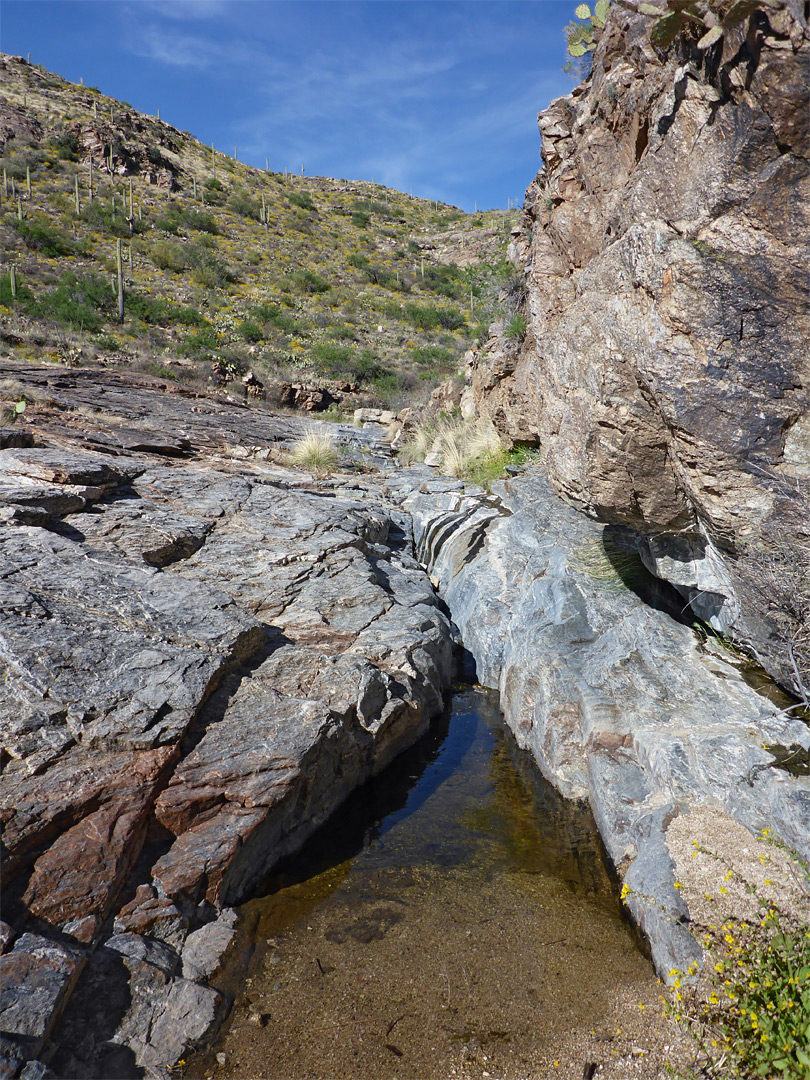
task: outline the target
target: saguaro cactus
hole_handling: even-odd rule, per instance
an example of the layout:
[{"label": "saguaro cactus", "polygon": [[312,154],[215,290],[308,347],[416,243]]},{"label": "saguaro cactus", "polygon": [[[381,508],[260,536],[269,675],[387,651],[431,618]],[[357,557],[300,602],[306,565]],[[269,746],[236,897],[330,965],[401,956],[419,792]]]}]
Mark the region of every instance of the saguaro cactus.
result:
[{"label": "saguaro cactus", "polygon": [[79,216],[81,212],[80,192],[78,174],[74,178],[75,206],[76,215]]},{"label": "saguaro cactus", "polygon": [[116,247],[116,270],[117,282],[118,304],[118,320],[121,325],[124,321],[124,291],[123,270],[122,247],[122,241],[118,237]]}]

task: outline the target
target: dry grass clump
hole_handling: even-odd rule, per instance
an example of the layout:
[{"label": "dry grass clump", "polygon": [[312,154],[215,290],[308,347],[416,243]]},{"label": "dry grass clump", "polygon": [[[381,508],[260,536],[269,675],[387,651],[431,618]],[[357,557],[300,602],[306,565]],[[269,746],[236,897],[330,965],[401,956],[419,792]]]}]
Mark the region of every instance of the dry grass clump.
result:
[{"label": "dry grass clump", "polygon": [[459,418],[444,417],[436,421],[430,421],[417,427],[399,452],[400,460],[407,464],[424,460],[430,454],[437,454],[441,461],[441,468],[448,476],[476,479],[475,474],[482,469],[486,471],[492,463],[497,464],[496,473],[500,473],[507,460],[507,456],[491,420],[487,417],[471,420]]},{"label": "dry grass clump", "polygon": [[312,428],[296,444],[289,457],[290,462],[298,467],[306,469],[317,476],[329,475],[338,465],[339,455],[332,435],[327,432]]}]

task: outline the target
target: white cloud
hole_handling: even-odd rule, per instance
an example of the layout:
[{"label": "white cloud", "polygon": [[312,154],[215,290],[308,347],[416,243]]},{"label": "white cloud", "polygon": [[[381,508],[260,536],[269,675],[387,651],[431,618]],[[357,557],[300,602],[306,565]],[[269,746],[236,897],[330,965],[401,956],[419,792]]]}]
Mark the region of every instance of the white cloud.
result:
[{"label": "white cloud", "polygon": [[227,7],[225,0],[141,0],[138,8],[149,9],[156,14],[168,18],[178,20],[208,20],[225,14]]}]

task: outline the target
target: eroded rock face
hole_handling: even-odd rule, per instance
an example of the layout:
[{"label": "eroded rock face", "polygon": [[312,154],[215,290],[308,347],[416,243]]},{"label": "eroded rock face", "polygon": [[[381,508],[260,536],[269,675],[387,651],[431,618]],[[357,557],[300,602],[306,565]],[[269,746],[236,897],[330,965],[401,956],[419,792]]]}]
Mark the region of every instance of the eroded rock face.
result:
[{"label": "eroded rock face", "polygon": [[654,963],[662,979],[700,959],[700,947],[688,930],[689,913],[678,890],[665,839],[669,822],[696,807],[720,808],[754,833],[766,827],[792,849],[810,858],[810,780],[775,767],[777,756],[764,746],[810,746],[807,723],[786,715],[744,681],[739,658],[712,641],[704,641],[679,619],[680,597],[649,575],[620,530],[588,520],[553,495],[546,480],[534,473],[496,485],[493,496],[448,490],[439,478],[407,497],[419,551],[476,661],[479,681],[499,690],[504,715],[520,746],[530,750],[544,775],[568,798],[588,798],[609,855],[629,891],[627,903],[650,942]]},{"label": "eroded rock face", "polygon": [[676,584],[701,617],[753,646],[767,668],[787,687],[810,686],[810,609],[796,598],[808,595],[810,491],[810,289],[810,38],[800,4],[767,18],[761,13],[706,54],[680,42],[658,56],[649,44],[649,20],[614,5],[587,82],[539,116],[545,166],[527,191],[524,231],[515,238],[513,253],[524,277],[527,338],[515,354],[494,341],[475,363],[469,393],[510,441],[539,444],[553,488],[590,515],[637,529],[640,549],[651,570]]},{"label": "eroded rock face", "polygon": [[[0,1023],[11,1076],[26,1059],[52,1055],[59,1076],[168,1075],[166,1069],[220,1021],[226,1002],[207,982],[233,935],[233,905],[310,835],[358,784],[378,771],[422,733],[439,710],[452,673],[453,632],[413,551],[408,519],[387,496],[383,480],[361,471],[324,482],[267,461],[272,448],[288,445],[306,430],[300,422],[170,392],[148,380],[38,366],[6,365],[29,396],[24,438],[8,439],[0,453],[0,726],[4,765],[2,794],[4,955],[0,957]],[[375,461],[385,456],[378,434],[335,429],[351,468],[351,454]]]},{"label": "eroded rock face", "polygon": [[[549,779],[569,798],[589,798],[611,859],[631,891],[629,901],[663,976],[698,955],[666,845],[666,827],[692,807],[718,806],[750,829],[769,828],[791,848],[810,856],[809,782],[776,768],[768,746],[808,746],[808,730],[748,687],[728,654],[701,643],[681,619],[683,599],[644,571],[632,529],[596,524],[561,501],[538,475],[509,481],[490,495],[425,468],[393,469],[376,425],[332,429],[342,443],[347,472],[323,481],[270,462],[275,448],[291,445],[302,423],[121,374],[0,363],[0,373],[24,384],[30,408],[0,451],[0,494],[7,500],[0,530],[0,732],[3,749],[3,922],[0,926],[0,1067],[9,1075],[46,1075],[44,1060],[62,1077],[169,1076],[169,1066],[218,1026],[227,1004],[210,980],[235,933],[233,908],[278,860],[295,851],[359,782],[381,769],[424,730],[450,681],[456,622],[486,684],[499,688],[507,721]],[[636,573],[653,592],[636,596]],[[628,553],[635,569],[623,587]]]}]

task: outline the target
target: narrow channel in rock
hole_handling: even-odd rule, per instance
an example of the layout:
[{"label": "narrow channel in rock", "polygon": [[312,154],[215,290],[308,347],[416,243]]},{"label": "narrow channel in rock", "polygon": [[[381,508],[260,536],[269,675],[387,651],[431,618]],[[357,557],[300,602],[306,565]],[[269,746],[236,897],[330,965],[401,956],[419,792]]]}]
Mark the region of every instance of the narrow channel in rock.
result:
[{"label": "narrow channel in rock", "polygon": [[478,687],[458,687],[442,721],[380,776],[356,792],[300,854],[266,883],[266,893],[241,907],[241,934],[217,985],[236,999],[230,1023],[209,1054],[192,1063],[189,1077],[261,1077],[275,1080],[406,1077],[431,1078],[541,1075],[545,1066],[558,1075],[579,1075],[588,1062],[617,1063],[644,1049],[643,1034],[632,1031],[636,1017],[658,1006],[656,982],[621,917],[614,885],[605,869],[596,825],[586,804],[565,800],[546,782],[501,720],[497,693]]}]

